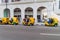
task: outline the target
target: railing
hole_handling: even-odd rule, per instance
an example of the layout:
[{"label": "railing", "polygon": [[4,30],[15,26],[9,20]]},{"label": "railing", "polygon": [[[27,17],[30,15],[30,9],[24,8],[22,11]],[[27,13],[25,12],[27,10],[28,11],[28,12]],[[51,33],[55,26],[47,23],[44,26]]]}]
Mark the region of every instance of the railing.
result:
[{"label": "railing", "polygon": [[16,2],[20,3],[29,2],[33,2],[33,0],[22,0],[18,1],[11,2],[13,3],[18,3]]},{"label": "railing", "polygon": [[17,2],[52,2],[54,0],[21,0],[19,1],[14,1]]}]

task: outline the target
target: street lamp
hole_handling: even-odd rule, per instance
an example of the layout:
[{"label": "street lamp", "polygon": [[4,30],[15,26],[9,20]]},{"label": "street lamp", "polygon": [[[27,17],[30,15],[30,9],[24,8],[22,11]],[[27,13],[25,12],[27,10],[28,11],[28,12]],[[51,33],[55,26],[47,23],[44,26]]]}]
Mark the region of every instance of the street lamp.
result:
[{"label": "street lamp", "polygon": [[6,12],[5,10],[6,14],[5,12],[5,17],[9,17],[7,15],[8,11],[7,13],[7,4],[8,0],[5,0],[6,6],[6,10],[5,8]]},{"label": "street lamp", "polygon": [[6,6],[6,10],[7,8],[7,4],[8,0],[5,0]]}]

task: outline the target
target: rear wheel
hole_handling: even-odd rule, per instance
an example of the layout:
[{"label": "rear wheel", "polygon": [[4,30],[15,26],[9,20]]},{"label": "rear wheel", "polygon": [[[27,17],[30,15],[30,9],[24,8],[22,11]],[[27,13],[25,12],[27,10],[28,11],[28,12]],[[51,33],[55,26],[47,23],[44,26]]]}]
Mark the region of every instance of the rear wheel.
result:
[{"label": "rear wheel", "polygon": [[30,26],[33,26],[33,24],[30,24]]},{"label": "rear wheel", "polygon": [[55,23],[54,26],[56,27],[58,24],[59,23]]},{"label": "rear wheel", "polygon": [[0,24],[2,24],[2,20],[0,20]]},{"label": "rear wheel", "polygon": [[19,23],[14,22],[11,24],[16,25]]}]

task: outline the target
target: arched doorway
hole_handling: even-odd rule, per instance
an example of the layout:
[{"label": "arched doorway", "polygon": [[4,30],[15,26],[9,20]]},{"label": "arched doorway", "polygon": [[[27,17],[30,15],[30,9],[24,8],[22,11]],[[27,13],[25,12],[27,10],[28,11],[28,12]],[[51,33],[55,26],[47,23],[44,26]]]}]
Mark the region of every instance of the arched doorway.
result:
[{"label": "arched doorway", "polygon": [[48,12],[47,11],[43,9],[46,9],[46,7],[42,7],[44,6],[40,7],[37,9],[37,22],[42,22],[43,18],[44,20],[44,14],[45,16],[44,12]]},{"label": "arched doorway", "polygon": [[21,12],[20,8],[15,8],[14,11],[14,16],[18,18],[19,22],[21,22]]},{"label": "arched doorway", "polygon": [[25,9],[25,19],[28,15],[29,17],[32,16],[33,18],[33,9],[29,7]]},{"label": "arched doorway", "polygon": [[8,8],[4,10],[4,17],[10,17],[10,10]]}]

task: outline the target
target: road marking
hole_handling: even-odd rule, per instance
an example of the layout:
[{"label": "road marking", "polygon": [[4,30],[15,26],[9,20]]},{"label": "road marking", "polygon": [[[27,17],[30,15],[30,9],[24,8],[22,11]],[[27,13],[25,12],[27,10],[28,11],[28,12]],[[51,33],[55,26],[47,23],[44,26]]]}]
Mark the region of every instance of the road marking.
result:
[{"label": "road marking", "polygon": [[[52,27],[36,27],[39,28],[52,28]],[[56,27],[53,27],[53,29],[54,28]]]},{"label": "road marking", "polygon": [[56,34],[48,33],[40,33],[40,35],[52,36],[60,36],[60,34]]}]

